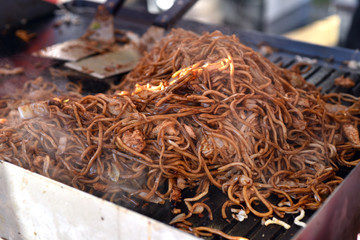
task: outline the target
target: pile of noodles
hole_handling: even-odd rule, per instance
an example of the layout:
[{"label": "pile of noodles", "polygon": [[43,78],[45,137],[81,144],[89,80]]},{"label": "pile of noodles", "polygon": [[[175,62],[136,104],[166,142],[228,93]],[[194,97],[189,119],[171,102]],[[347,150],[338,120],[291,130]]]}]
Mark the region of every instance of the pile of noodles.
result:
[{"label": "pile of noodles", "polygon": [[[47,105],[47,109],[33,118],[15,121],[18,117],[14,97],[2,100],[2,117],[9,120],[1,125],[0,158],[91,193],[95,192],[112,201],[124,196],[160,203],[167,201],[184,201],[188,209],[186,213],[180,213],[172,223],[186,230],[191,224],[185,219],[206,209],[212,220],[211,210],[202,200],[207,197],[209,186],[216,186],[228,197],[223,207],[223,217],[227,218],[225,210],[228,206],[236,206],[265,219],[301,209],[317,209],[325,199],[342,180],[336,173],[338,165],[355,166],[360,160],[354,160],[354,155],[359,148],[358,123],[359,99],[343,94],[322,95],[314,86],[307,84],[297,71],[293,72],[279,68],[248,47],[241,44],[235,36],[226,36],[218,32],[200,35],[180,29],[173,31],[143,57],[137,66],[120,85],[114,86],[108,94],[81,96],[77,94],[54,93],[36,101]],[[191,229],[196,234],[220,233],[216,230],[200,227]],[[186,189],[193,189],[195,193],[192,198],[182,198],[182,192]],[[33,88],[46,89],[44,83],[39,81],[27,83]],[[26,88],[19,98],[31,98],[32,91]],[[272,194],[281,199],[276,203],[267,200]],[[13,105],[6,105],[11,100]]]}]

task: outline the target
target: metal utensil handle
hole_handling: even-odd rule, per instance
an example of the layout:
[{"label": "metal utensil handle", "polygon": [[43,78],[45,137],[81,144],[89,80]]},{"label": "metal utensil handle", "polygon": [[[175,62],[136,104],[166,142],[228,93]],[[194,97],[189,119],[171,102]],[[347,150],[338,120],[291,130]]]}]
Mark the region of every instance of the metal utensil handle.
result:
[{"label": "metal utensil handle", "polygon": [[153,23],[153,25],[161,27],[167,29],[171,27],[197,2],[197,0],[176,0],[172,7],[168,10],[158,15],[155,19]]},{"label": "metal utensil handle", "polygon": [[104,5],[107,10],[110,14],[115,15],[118,10],[120,9],[123,4],[124,4],[125,0],[107,0]]}]

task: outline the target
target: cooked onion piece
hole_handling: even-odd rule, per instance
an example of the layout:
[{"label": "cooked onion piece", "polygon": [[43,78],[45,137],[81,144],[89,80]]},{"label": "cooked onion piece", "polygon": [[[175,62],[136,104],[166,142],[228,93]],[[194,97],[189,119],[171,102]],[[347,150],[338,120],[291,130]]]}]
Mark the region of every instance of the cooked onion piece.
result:
[{"label": "cooked onion piece", "polygon": [[45,116],[49,114],[48,107],[48,105],[44,102],[36,102],[38,103],[34,103],[25,105],[18,107],[18,110],[21,118],[26,119],[28,119],[37,117],[41,116]]},{"label": "cooked onion piece", "polygon": [[271,219],[269,219],[264,222],[264,225],[267,226],[271,224],[276,224],[281,226],[285,228],[286,229],[290,229],[291,226],[283,221],[280,220],[274,217]]},{"label": "cooked onion piece", "polygon": [[305,213],[304,209],[300,208],[299,209],[300,215],[295,218],[294,220],[294,224],[295,224],[302,227],[306,227],[306,223],[302,222],[301,220],[305,217]]}]

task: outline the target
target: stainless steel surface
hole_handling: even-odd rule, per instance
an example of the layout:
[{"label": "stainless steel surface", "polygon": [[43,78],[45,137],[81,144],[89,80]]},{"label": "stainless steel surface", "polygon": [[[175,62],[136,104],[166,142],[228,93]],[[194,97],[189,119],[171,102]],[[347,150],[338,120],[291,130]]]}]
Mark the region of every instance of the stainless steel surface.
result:
[{"label": "stainless steel surface", "polygon": [[[110,52],[90,57],[77,62],[70,63],[66,63],[65,66],[92,76],[101,79],[123,73],[127,72],[134,68],[141,56],[143,51],[151,49],[152,46],[164,36],[165,30],[172,26],[198,1],[196,0],[177,0],[171,8],[157,16],[152,24],[139,40],[137,35],[133,38],[129,36],[131,43],[123,47],[119,47],[115,50],[110,50]],[[99,36],[108,35],[99,33]],[[104,26],[103,29],[107,29]],[[95,38],[94,40],[100,40]]]},{"label": "stainless steel surface", "polygon": [[33,53],[34,57],[35,56],[58,59],[68,61],[76,61],[86,57],[103,51],[107,51],[111,44],[115,43],[114,24],[114,18],[112,14],[115,14],[116,12],[125,1],[126,0],[108,0],[104,6],[100,5],[97,10],[94,17],[83,36],[77,39],[69,40],[64,42],[49,46],[45,48]]},{"label": "stainless steel surface", "polygon": [[26,240],[34,239],[39,240],[58,239],[62,240],[67,239],[104,239],[108,240],[115,239],[129,239],[140,240],[144,239],[169,240],[196,240],[197,238],[179,230],[137,213],[65,185],[8,163],[0,161],[0,238],[12,240]]},{"label": "stainless steel surface", "polygon": [[134,48],[129,46],[125,46],[115,51],[113,51],[106,53],[87,58],[76,62],[69,62],[65,63],[65,66],[72,69],[85,73],[97,78],[101,79],[122,73],[128,72],[135,67],[138,62],[140,58],[140,53]]},{"label": "stainless steel surface", "polygon": [[93,48],[89,48],[88,45],[87,41],[82,39],[73,39],[75,40],[70,40],[65,42],[56,44],[45,48],[33,53],[34,56],[42,57],[51,58],[67,61],[76,61],[96,53],[96,50]]}]

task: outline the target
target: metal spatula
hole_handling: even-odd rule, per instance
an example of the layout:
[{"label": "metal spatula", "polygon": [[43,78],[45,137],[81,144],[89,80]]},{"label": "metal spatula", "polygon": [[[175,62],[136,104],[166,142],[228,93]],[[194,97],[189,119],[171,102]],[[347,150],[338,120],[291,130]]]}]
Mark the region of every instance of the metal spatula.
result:
[{"label": "metal spatula", "polygon": [[126,0],[107,0],[105,4],[99,6],[94,18],[83,36],[77,39],[70,40],[65,42],[53,45],[40,50],[40,51],[33,53],[34,56],[38,56],[42,57],[51,58],[68,61],[75,61],[100,52],[104,51],[112,46],[115,41],[114,30],[114,21],[113,16],[117,11],[123,4]]},{"label": "metal spatula", "polygon": [[[177,0],[171,8],[165,12],[162,13],[157,16],[152,24],[144,35],[139,40],[138,44],[131,44],[117,48],[109,52],[91,57],[75,62],[70,62],[64,63],[67,67],[84,73],[100,79],[127,72],[134,68],[141,56],[143,50],[149,50],[147,45],[151,45],[151,41],[159,41],[163,35],[166,29],[167,29],[174,25],[198,0]],[[140,44],[144,42],[147,44]]]}]

